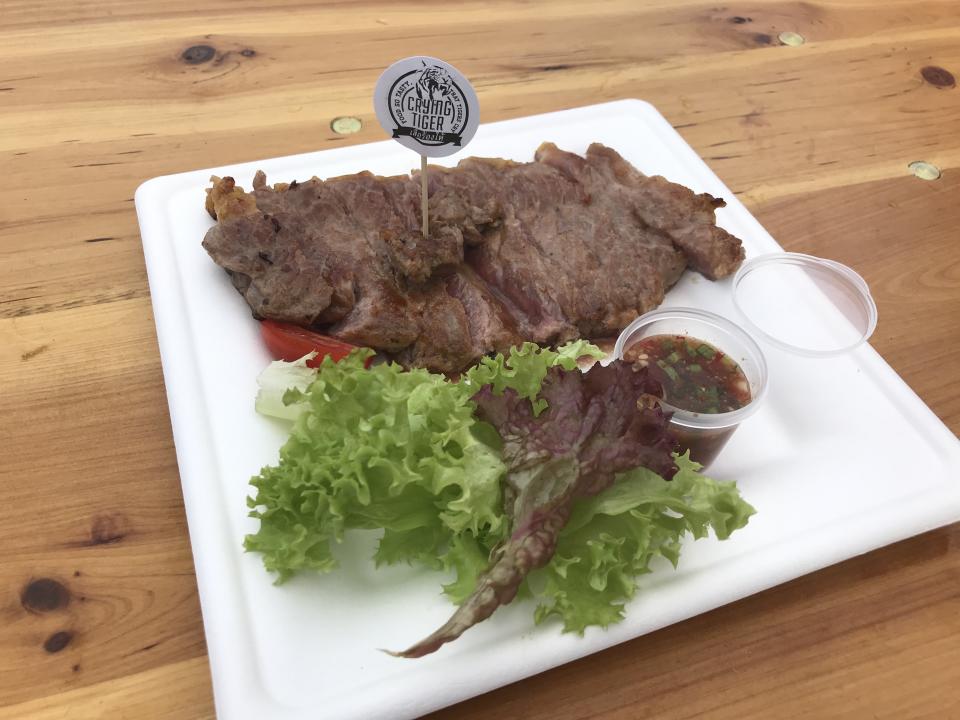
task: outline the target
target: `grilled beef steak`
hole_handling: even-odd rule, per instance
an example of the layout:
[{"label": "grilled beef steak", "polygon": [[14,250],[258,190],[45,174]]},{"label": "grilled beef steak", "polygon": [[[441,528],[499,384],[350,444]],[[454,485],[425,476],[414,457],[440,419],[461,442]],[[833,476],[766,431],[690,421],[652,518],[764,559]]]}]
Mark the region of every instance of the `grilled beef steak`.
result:
[{"label": "grilled beef steak", "polygon": [[714,211],[723,201],[636,170],[612,149],[594,144],[583,158],[544,143],[531,163],[475,158],[463,159],[456,168],[429,167],[430,233],[425,239],[420,232],[418,176],[378,177],[369,173],[267,187],[263,173],[257,173],[252,194],[237,189],[232,178],[216,179],[208,192],[207,209],[217,221],[202,243],[216,263],[225,268],[257,317],[287,321],[318,329],[346,341],[386,352],[405,364],[449,372],[459,371],[482,355],[527,340],[548,344],[580,336],[596,338],[613,335],[638,315],[657,306],[688,264],[712,280],[733,273],[744,257],[740,241],[715,225]]}]

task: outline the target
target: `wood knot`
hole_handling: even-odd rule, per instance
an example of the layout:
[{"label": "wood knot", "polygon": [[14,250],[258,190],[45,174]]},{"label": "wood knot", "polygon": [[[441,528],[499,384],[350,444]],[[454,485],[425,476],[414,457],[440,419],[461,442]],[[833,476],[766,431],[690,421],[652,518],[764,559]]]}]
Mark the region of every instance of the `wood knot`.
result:
[{"label": "wood knot", "polygon": [[738,16],[734,16],[728,19],[730,23],[737,24],[743,24],[747,23],[752,22],[752,18],[748,17]]},{"label": "wood knot", "polygon": [[926,66],[921,69],[921,75],[926,82],[938,88],[945,89],[956,87],[956,80],[952,73],[942,67],[936,66]]},{"label": "wood knot", "polygon": [[240,54],[244,57],[253,57],[258,53],[253,49],[247,48],[240,51]]},{"label": "wood knot", "polygon": [[46,578],[40,578],[29,582],[24,588],[21,594],[21,604],[25,610],[34,613],[41,613],[50,612],[68,606],[70,599],[70,593],[67,587],[57,580]]},{"label": "wood knot", "polygon": [[62,651],[71,641],[73,637],[73,633],[69,631],[59,631],[49,636],[44,642],[43,647],[46,652],[51,653],[56,653]]},{"label": "wood knot", "polygon": [[208,62],[216,56],[216,50],[212,46],[206,45],[197,45],[186,48],[181,54],[181,60],[188,64],[194,65]]},{"label": "wood knot", "polygon": [[122,515],[115,514],[111,515],[100,515],[95,517],[90,532],[90,539],[87,545],[92,546],[116,543],[121,541],[126,535],[128,531],[126,527],[126,518]]}]

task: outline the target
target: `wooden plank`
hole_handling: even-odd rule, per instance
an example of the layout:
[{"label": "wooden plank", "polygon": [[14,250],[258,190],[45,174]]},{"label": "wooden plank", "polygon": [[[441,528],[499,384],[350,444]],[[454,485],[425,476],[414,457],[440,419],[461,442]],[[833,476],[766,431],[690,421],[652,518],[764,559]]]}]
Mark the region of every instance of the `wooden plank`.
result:
[{"label": "wooden plank", "polygon": [[149,301],[141,299],[0,321],[0,385],[4,411],[0,415],[4,455],[0,478],[5,500],[0,506],[0,545],[5,551],[0,573],[0,706],[117,678],[205,653],[194,573]]},{"label": "wooden plank", "polygon": [[[915,28],[951,21],[950,2],[898,0],[877,5],[865,14],[863,2],[828,1],[815,4],[777,0],[742,2],[721,6],[697,0],[648,0],[640,4],[626,0],[598,0],[587,6],[574,0],[542,0],[520,4],[504,0],[459,3],[455,10],[442,0],[407,1],[403,3],[365,2],[288,2],[266,5],[249,1],[211,0],[201,5],[182,0],[165,3],[161,8],[133,0],[110,3],[108,13],[99,5],[62,6],[54,0],[4,2],[5,32],[17,35],[35,33],[37,24],[42,24],[44,33],[53,33],[52,43],[70,35],[63,29],[81,24],[94,29],[161,22],[174,29],[205,24],[221,28],[245,27],[261,34],[296,23],[296,32],[303,34],[353,33],[375,27],[386,36],[395,36],[406,30],[436,27],[468,27],[497,18],[508,24],[520,22],[545,22],[560,17],[659,16],[670,13],[665,23],[648,26],[679,28],[702,19],[746,25],[745,30],[789,27],[802,30],[819,27],[830,33],[839,26],[852,33],[871,34],[886,29],[903,30],[905,25]],[[139,35],[108,38],[114,44],[134,42]]]},{"label": "wooden plank", "polygon": [[0,720],[100,720],[119,718],[161,720],[213,720],[215,716],[209,689],[209,673],[205,657],[196,657],[138,673],[132,673],[114,680],[67,691],[57,695],[0,708]]},{"label": "wooden plank", "polygon": [[[211,132],[315,121],[329,103],[338,102],[337,112],[370,114],[368,89],[379,72],[410,40],[388,32],[372,17],[358,21],[354,13],[314,11],[207,19],[223,30],[210,36],[177,37],[182,20],[91,25],[88,33],[101,34],[113,44],[108,61],[100,44],[89,42],[90,35],[64,27],[63,38],[78,44],[61,46],[55,33],[38,46],[31,33],[7,33],[0,54],[18,110],[5,116],[4,125],[19,134],[0,138],[20,150],[36,141],[75,142],[68,129],[84,126],[84,141],[115,138],[122,127],[132,134],[163,129],[170,134],[196,133],[197,101],[205,105],[204,130]],[[581,105],[584,89],[614,82],[666,79],[676,96],[676,80],[684,77],[687,92],[697,86],[717,88],[716,75],[746,77],[737,90],[748,92],[755,73],[769,74],[761,94],[790,97],[795,88],[780,93],[776,83],[796,82],[799,77],[777,77],[768,66],[803,59],[805,68],[819,61],[841,70],[845,59],[828,56],[879,48],[891,58],[910,59],[909,49],[896,46],[907,39],[954,47],[955,23],[941,5],[928,5],[908,34],[901,29],[903,7],[864,14],[857,11],[798,11],[796,6],[757,7],[748,24],[729,21],[740,17],[706,7],[646,10],[632,2],[610,4],[557,4],[546,18],[538,7],[509,4],[496,16],[487,9],[473,11],[471,30],[487,51],[479,58],[461,36],[445,33],[442,16],[436,27],[424,27],[422,15],[399,9],[400,18],[417,18],[425,51],[440,53],[463,66],[480,88],[497,94],[532,90],[564,95]],[[75,105],[62,122],[35,123],[53,98],[52,90],[65,81],[75,90],[57,94],[55,102]],[[190,42],[207,42],[218,52],[210,62],[190,66],[178,58]],[[780,28],[806,31],[812,43],[802,48],[774,47],[772,37]],[[859,57],[860,73],[871,78],[866,90],[884,86],[886,72],[870,67],[869,57]],[[574,46],[558,47],[554,39],[573,21],[579,30]],[[90,78],[99,72],[119,73],[124,82],[102,83]],[[338,36],[351,31],[350,53]],[[712,54],[710,64],[697,62],[698,55]],[[247,29],[258,42],[247,42],[241,37]],[[261,112],[265,98],[273,112]],[[786,21],[789,11],[797,11],[797,17]],[[847,93],[830,98],[842,103]]]}]

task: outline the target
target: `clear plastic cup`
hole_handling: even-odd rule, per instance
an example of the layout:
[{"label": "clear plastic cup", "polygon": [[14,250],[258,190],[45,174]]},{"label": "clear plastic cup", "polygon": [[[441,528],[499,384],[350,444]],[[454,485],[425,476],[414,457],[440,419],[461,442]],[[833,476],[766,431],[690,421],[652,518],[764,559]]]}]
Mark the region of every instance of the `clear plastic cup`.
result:
[{"label": "clear plastic cup", "polygon": [[877,325],[877,308],[865,280],[852,269],[835,261],[797,253],[775,253],[756,257],[743,264],[733,279],[733,301],[746,325],[759,340],[800,356],[815,358],[832,357],[846,353],[860,346],[871,336]]},{"label": "clear plastic cup", "polygon": [[767,391],[767,364],[762,351],[749,334],[734,323],[716,314],[692,308],[668,308],[654,311],[641,316],[625,328],[618,338],[614,350],[614,357],[621,360],[629,348],[644,338],[656,335],[686,336],[706,342],[727,355],[740,366],[750,387],[751,402],[735,411],[711,414],[694,412],[662,402],[663,408],[673,413],[670,423],[672,431],[679,441],[681,452],[689,450],[691,459],[706,467],[713,461],[742,422],[757,410]]}]

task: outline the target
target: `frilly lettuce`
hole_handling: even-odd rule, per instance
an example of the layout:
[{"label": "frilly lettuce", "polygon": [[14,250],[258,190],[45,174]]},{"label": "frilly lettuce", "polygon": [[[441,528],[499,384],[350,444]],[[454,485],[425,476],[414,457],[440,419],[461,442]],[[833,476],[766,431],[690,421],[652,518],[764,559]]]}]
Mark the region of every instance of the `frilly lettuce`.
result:
[{"label": "frilly lettuce", "polygon": [[[538,391],[551,366],[573,369],[579,356],[601,357],[599,349],[581,341],[553,351],[528,343],[504,356],[485,358],[455,382],[423,370],[405,371],[392,363],[363,367],[370,351],[356,351],[338,364],[327,358],[315,372],[297,363],[274,363],[261,375],[257,409],[266,414],[295,420],[277,465],[265,468],[250,481],[257,493],[247,501],[260,528],[245,539],[245,549],[261,553],[265,567],[281,582],[302,570],[328,572],[337,566],[330,549],[351,528],[382,529],[383,535],[374,557],[376,564],[407,562],[447,571],[452,579],[443,590],[457,604],[470,597],[496,549],[502,546],[512,529],[504,507],[503,488],[506,471],[497,430],[476,418],[473,396],[484,385],[501,394],[508,387],[531,402],[535,417],[548,408]],[[720,540],[746,524],[754,509],[741,499],[734,483],[709,480],[688,457],[677,457],[675,477],[670,482],[643,468],[623,472],[609,489],[576,501],[551,561],[526,579],[518,592],[537,598],[536,621],[559,617],[565,630],[581,632],[589,625],[605,626],[622,618],[624,603],[636,592],[636,577],[650,571],[650,562],[657,554],[676,564],[683,535],[700,538],[711,528]]]},{"label": "frilly lettuce", "polygon": [[537,415],[529,400],[509,387],[498,393],[488,384],[473,396],[479,419],[490,423],[501,434],[507,474],[502,482],[507,500],[505,510],[511,531],[477,581],[473,592],[435,632],[397,654],[411,658],[432,653],[513,600],[533,570],[546,566],[553,557],[560,534],[579,499],[593,497],[613,485],[618,474],[643,466],[670,477],[677,472],[672,455],[674,442],[669,433],[669,421],[657,403],[637,406],[650,384],[646,369],[636,373],[632,365],[616,362],[584,373],[552,366],[545,375],[538,395],[549,402],[549,411]]},{"label": "frilly lettuce", "polygon": [[499,353],[494,356],[485,356],[465,373],[465,385],[472,393],[489,384],[493,392],[498,395],[508,388],[515,390],[520,398],[530,399],[535,417],[546,409],[548,402],[537,396],[549,369],[556,366],[566,370],[574,370],[580,358],[601,359],[606,356],[599,348],[583,339],[568,343],[556,350],[540,347],[534,343],[527,342],[518,347],[512,347],[508,356]]},{"label": "frilly lettuce", "polygon": [[606,626],[623,618],[624,602],[635,594],[638,576],[649,572],[652,559],[659,554],[677,567],[683,537],[688,533],[696,539],[705,537],[711,527],[719,540],[727,539],[732,532],[745,526],[755,510],[741,498],[734,482],[720,482],[701,475],[700,466],[685,455],[674,458],[679,470],[669,482],[644,467],[620,475],[615,484],[598,495],[581,500],[561,533],[554,557],[546,567],[531,576],[531,582],[542,588],[534,618],[539,623],[554,615],[562,620],[565,631],[581,632],[590,625]]},{"label": "frilly lettuce", "polygon": [[[405,371],[394,363],[363,368],[370,351],[357,351],[338,363],[326,357],[307,389],[287,389],[282,404],[301,408],[276,466],[264,468],[251,482],[258,492],[248,502],[252,516],[260,520],[259,531],[246,537],[245,549],[262,553],[264,565],[282,581],[302,569],[329,571],[336,566],[330,543],[342,541],[345,530],[352,528],[381,528],[385,531],[375,558],[378,563],[406,561],[442,566],[454,536],[466,532],[482,542],[495,543],[504,531],[500,483],[504,470],[498,447],[482,437],[484,428],[476,421],[466,392],[442,376],[422,370]],[[265,407],[276,405],[263,397]]]}]

